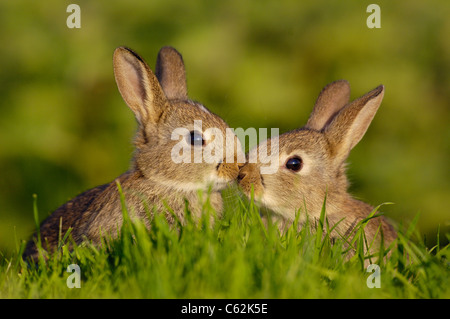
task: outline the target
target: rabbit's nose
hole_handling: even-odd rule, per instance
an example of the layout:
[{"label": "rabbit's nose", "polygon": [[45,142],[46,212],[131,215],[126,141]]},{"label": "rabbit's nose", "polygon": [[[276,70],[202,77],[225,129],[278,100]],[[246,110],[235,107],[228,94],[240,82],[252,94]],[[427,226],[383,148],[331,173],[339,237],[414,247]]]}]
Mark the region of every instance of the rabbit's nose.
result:
[{"label": "rabbit's nose", "polygon": [[242,181],[248,174],[248,165],[245,165],[244,163],[240,169],[237,179],[238,182]]},{"label": "rabbit's nose", "polygon": [[240,171],[238,176],[237,179],[238,182],[242,181],[245,177],[246,177],[247,173],[243,171]]}]

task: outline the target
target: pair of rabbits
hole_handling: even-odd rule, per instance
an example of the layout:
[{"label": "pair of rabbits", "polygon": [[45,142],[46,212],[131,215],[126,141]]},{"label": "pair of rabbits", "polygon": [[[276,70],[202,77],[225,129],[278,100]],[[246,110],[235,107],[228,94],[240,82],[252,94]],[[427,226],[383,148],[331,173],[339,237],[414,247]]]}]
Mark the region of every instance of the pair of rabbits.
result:
[{"label": "pair of rabbits", "polygon": [[[101,236],[107,234],[114,235],[123,222],[122,208],[116,181],[120,183],[133,216],[141,218],[149,225],[144,204],[154,205],[158,212],[167,212],[167,204],[181,221],[186,208],[186,199],[193,216],[200,216],[205,196],[199,196],[199,189],[208,192],[211,205],[219,215],[223,205],[220,191],[229,183],[237,180],[241,188],[248,197],[251,193],[253,184],[255,199],[274,211],[274,217],[288,223],[294,220],[296,211],[305,209],[311,218],[319,218],[326,193],[326,207],[328,219],[331,223],[339,222],[338,229],[343,234],[350,232],[357,223],[368,216],[373,207],[354,199],[347,193],[348,184],[345,172],[345,161],[350,151],[364,135],[383,98],[384,87],[380,86],[349,104],[350,87],[346,81],[333,82],[321,92],[306,126],[279,136],[279,150],[267,156],[279,158],[280,166],[275,174],[262,174],[263,163],[239,163],[238,159],[245,158],[238,139],[234,135],[234,143],[222,143],[224,158],[212,161],[174,163],[171,159],[172,151],[176,143],[185,143],[186,147],[203,151],[206,145],[219,142],[203,134],[207,128],[219,129],[225,137],[228,126],[223,119],[211,112],[202,105],[188,99],[184,64],[181,55],[172,47],[164,47],[159,51],[154,74],[141,57],[128,48],[120,47],[115,50],[113,59],[115,79],[119,90],[124,100],[136,117],[138,128],[134,142],[135,150],[130,169],[112,182],[88,190],[61,206],[40,225],[40,233],[43,249],[53,250],[57,247],[60,234],[64,234],[71,228],[71,234],[76,244],[88,239],[98,246],[101,242]],[[369,221],[365,232],[369,239],[373,239],[381,223],[385,240],[391,241],[396,234],[384,218]],[[36,233],[26,246],[24,256],[37,260],[38,256]],[[187,133],[178,140],[171,139],[175,128],[185,128]],[[202,124],[201,133],[193,123],[200,120]],[[165,213],[169,223],[173,222],[173,215]],[[224,154],[236,154],[231,161]],[[249,153],[259,151],[258,146]],[[272,143],[269,138],[266,147]]]}]

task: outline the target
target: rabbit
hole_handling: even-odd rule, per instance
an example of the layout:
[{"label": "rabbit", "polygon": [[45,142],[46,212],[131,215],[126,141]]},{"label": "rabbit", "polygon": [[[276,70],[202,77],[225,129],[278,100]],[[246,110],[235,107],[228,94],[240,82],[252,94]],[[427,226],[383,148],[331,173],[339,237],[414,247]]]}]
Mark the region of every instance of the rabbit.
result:
[{"label": "rabbit", "polygon": [[[350,103],[350,84],[344,80],[339,80],[326,86],[319,95],[309,119],[304,127],[282,134],[276,138],[272,138],[252,149],[248,155],[249,161],[241,168],[238,178],[238,185],[249,198],[253,192],[255,201],[268,208],[273,221],[282,229],[292,224],[296,216],[296,212],[300,211],[300,225],[304,224],[306,215],[301,213],[306,211],[310,220],[318,221],[326,197],[326,213],[330,228],[337,224],[336,232],[344,237],[350,235],[356,225],[370,214],[374,208],[368,204],[353,198],[347,191],[349,184],[346,174],[346,160],[351,149],[361,140],[379,107],[382,101],[385,89],[382,85]],[[385,243],[390,243],[396,238],[396,231],[383,215],[370,220],[364,230],[368,243],[372,243],[379,226],[381,225]],[[278,161],[277,169],[273,172],[265,173],[261,170],[267,166],[260,162],[268,163],[269,159]],[[268,158],[262,161],[262,156],[266,154]],[[380,243],[379,235],[374,243]],[[252,157],[257,160],[251,161]],[[337,238],[336,234],[331,237]]]},{"label": "rabbit", "polygon": [[[114,51],[113,59],[115,80],[122,97],[135,116],[138,124],[137,132],[134,140],[135,150],[129,170],[111,182],[86,191],[58,208],[40,226],[40,232],[43,248],[48,251],[57,248],[59,234],[63,235],[72,227],[71,236],[78,245],[86,239],[98,246],[101,242],[101,235],[109,234],[113,237],[117,236],[117,228],[121,226],[123,219],[122,207],[116,182],[120,183],[124,193],[131,217],[142,218],[149,227],[149,223],[144,205],[148,204],[150,208],[155,207],[157,212],[165,212],[165,216],[170,224],[174,224],[174,217],[166,208],[165,203],[172,209],[174,214],[183,222],[187,199],[193,217],[197,218],[201,215],[203,202],[207,199],[198,191],[210,192],[209,199],[211,205],[220,217],[223,204],[220,191],[237,178],[239,171],[237,160],[240,151],[245,161],[238,138],[233,134],[234,141],[224,143],[205,135],[208,128],[213,128],[225,135],[228,126],[224,120],[211,112],[201,104],[188,99],[184,62],[180,53],[171,47],[162,47],[158,54],[154,74],[139,55],[125,47],[119,47]],[[224,157],[209,161],[194,162],[186,160],[177,162],[173,161],[173,150],[176,145],[181,145],[191,150],[205,153],[205,146],[214,144],[223,151]],[[24,258],[38,259],[38,257],[36,233],[25,247]],[[181,128],[184,135],[173,136],[175,131]],[[232,151],[236,155],[230,159],[224,156]],[[191,159],[193,152],[182,155]],[[201,126],[195,125],[195,121],[200,121]]]}]

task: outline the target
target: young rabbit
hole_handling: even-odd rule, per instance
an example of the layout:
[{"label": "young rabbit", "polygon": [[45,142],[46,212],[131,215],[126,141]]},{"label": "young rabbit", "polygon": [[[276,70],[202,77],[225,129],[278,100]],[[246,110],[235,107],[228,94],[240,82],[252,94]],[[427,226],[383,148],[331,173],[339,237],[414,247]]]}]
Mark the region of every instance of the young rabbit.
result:
[{"label": "young rabbit", "polygon": [[[305,126],[279,136],[277,141],[275,137],[249,151],[249,162],[242,167],[238,179],[240,186],[246,195],[250,197],[253,184],[255,199],[271,210],[274,219],[280,221],[281,228],[293,222],[299,208],[304,222],[306,210],[310,220],[318,220],[326,197],[326,214],[331,227],[337,223],[337,233],[344,236],[350,235],[354,227],[372,212],[373,207],[350,196],[347,191],[348,183],[345,172],[347,158],[351,149],[361,140],[381,103],[384,93],[384,87],[380,86],[349,104],[350,87],[347,81],[342,80],[331,83],[323,89]],[[385,243],[391,241],[396,237],[396,233],[384,217],[369,220],[365,228],[365,232],[368,243],[372,242],[380,224],[383,232]],[[268,165],[261,164],[279,160],[276,172],[265,173],[261,170]],[[261,160],[265,153],[267,158]],[[257,159],[252,163],[251,158]]]},{"label": "young rabbit", "polygon": [[[225,137],[228,126],[220,117],[207,110],[203,105],[188,99],[184,65],[181,55],[172,47],[163,47],[158,53],[155,75],[141,58],[128,48],[120,47],[115,50],[113,59],[115,79],[122,97],[134,114],[138,123],[138,128],[135,140],[135,152],[129,170],[110,183],[86,191],[60,207],[41,224],[40,231],[43,247],[47,250],[53,250],[58,243],[59,234],[64,235],[71,226],[73,239],[78,243],[87,239],[98,245],[102,235],[108,234],[114,236],[122,223],[122,209],[116,182],[120,182],[131,216],[141,218],[148,224],[144,203],[160,212],[165,212],[168,222],[173,223],[173,217],[166,209],[166,203],[182,221],[185,210],[185,199],[194,217],[198,217],[201,213],[203,203],[207,196],[206,192],[210,192],[209,200],[213,208],[220,214],[222,207],[221,189],[237,178],[239,169],[236,159],[241,147],[234,133],[234,141],[226,143],[205,133],[209,128],[219,130]],[[195,153],[206,156],[205,149],[209,144],[223,150],[223,158],[201,162],[192,160]],[[37,258],[36,235],[27,244],[24,257]],[[224,156],[233,149],[235,155],[233,162]],[[177,146],[192,152],[186,153],[174,152]],[[199,196],[199,190],[205,191],[203,202]],[[185,156],[180,160],[174,160],[174,156]]]}]

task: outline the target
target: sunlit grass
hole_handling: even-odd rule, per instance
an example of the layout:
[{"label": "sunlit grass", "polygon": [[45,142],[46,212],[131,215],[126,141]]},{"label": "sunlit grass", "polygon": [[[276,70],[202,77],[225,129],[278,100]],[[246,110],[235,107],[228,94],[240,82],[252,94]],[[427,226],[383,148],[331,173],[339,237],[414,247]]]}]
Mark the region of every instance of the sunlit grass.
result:
[{"label": "sunlit grass", "polygon": [[[147,212],[151,220],[151,229],[147,229],[142,221],[131,219],[125,196],[121,194],[124,218],[124,222],[117,239],[105,238],[100,248],[85,242],[69,251],[70,235],[61,234],[59,247],[55,253],[46,257],[43,252],[37,264],[28,263],[20,258],[25,243],[17,243],[16,253],[0,262],[0,298],[251,298],[449,298],[449,248],[437,246],[428,251],[416,229],[416,220],[403,231],[399,228],[399,235],[395,244],[377,254],[369,257],[361,245],[368,245],[363,236],[354,236],[354,248],[348,249],[348,239],[332,240],[328,235],[330,231],[324,209],[317,228],[307,221],[305,226],[299,227],[297,218],[293,225],[282,234],[274,224],[263,225],[258,207],[253,203],[234,194],[233,205],[227,205],[224,216],[212,225],[210,217],[216,214],[207,203],[201,220],[195,222],[187,209],[184,225],[178,220],[175,226],[170,226],[161,214],[157,214],[149,207]],[[369,276],[364,261],[367,259],[380,266],[380,288],[368,288],[367,281]],[[81,274],[81,288],[68,288],[66,281],[72,273],[66,271],[69,264],[78,264]],[[364,221],[355,232],[363,234]],[[371,218],[377,218],[375,209]],[[34,212],[37,218],[37,208]]]}]

